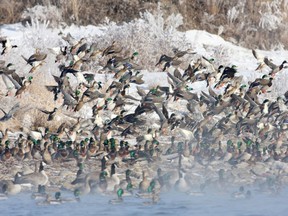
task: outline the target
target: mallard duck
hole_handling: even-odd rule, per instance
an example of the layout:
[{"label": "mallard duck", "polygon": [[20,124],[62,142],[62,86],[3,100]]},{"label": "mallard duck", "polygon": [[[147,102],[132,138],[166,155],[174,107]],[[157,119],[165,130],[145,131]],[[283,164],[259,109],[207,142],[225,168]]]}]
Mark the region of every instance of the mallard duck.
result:
[{"label": "mallard duck", "polygon": [[54,197],[56,198],[54,199],[48,194],[46,195],[46,199],[43,201],[37,203],[37,205],[58,205],[62,204],[62,202],[60,198],[61,197],[61,193],[60,192],[56,192]]},{"label": "mallard duck", "polygon": [[36,52],[28,58],[28,59],[23,56],[22,57],[27,63],[28,64],[32,65],[30,66],[35,66],[37,65],[47,57],[47,54],[43,53],[41,53],[39,49],[36,49]]},{"label": "mallard duck", "polygon": [[269,67],[271,68],[271,72],[268,74],[271,75],[273,77],[284,68],[287,68],[288,67],[287,64],[286,66],[287,62],[285,59],[280,65],[276,65],[270,61],[266,56],[264,59],[264,63]]},{"label": "mallard duck", "polygon": [[48,115],[47,120],[48,121],[52,121],[56,115],[58,108],[56,107],[51,111],[49,111],[40,109],[40,111]]},{"label": "mallard duck", "polygon": [[152,201],[146,201],[142,203],[145,205],[153,205],[157,204],[160,200],[160,196],[159,193],[155,193],[157,192],[153,190],[152,193],[151,198],[150,196],[151,200]]},{"label": "mallard duck", "polygon": [[150,183],[148,179],[147,180],[146,172],[144,171],[142,171],[142,180],[139,184],[139,189],[140,193],[143,193],[147,191],[149,186],[150,186]]},{"label": "mallard duck", "polygon": [[102,55],[102,56],[106,56],[110,54],[116,53],[120,53],[122,51],[123,47],[120,47],[117,43],[116,45],[116,41],[113,41],[112,44],[105,49],[103,50]]},{"label": "mallard duck", "polygon": [[159,184],[157,187],[157,181],[153,179],[150,183],[149,181],[149,185],[146,191],[145,192],[141,192],[140,190],[140,192],[135,194],[137,196],[135,197],[146,199],[153,199],[153,195],[154,197],[155,195],[160,193],[160,191]]},{"label": "mallard duck", "polygon": [[96,192],[101,194],[106,192],[107,186],[108,186],[107,181],[106,179],[108,175],[107,171],[103,170],[105,171],[101,171],[99,175],[98,181],[97,182],[95,186],[94,184],[93,191],[97,191]]},{"label": "mallard duck", "polygon": [[119,186],[119,188],[123,188],[127,193],[125,193],[125,196],[128,196],[133,194],[134,184],[133,186],[131,178],[130,176],[134,173],[129,169],[128,168],[125,172],[125,179],[121,180]]},{"label": "mallard duck", "polygon": [[231,196],[233,197],[231,198],[238,199],[247,199],[251,198],[251,192],[252,191],[248,190],[245,192],[244,186],[240,186],[239,189],[239,191],[235,192],[233,192]]},{"label": "mallard duck", "polygon": [[72,198],[61,198],[61,203],[71,203],[80,202],[80,194],[81,194],[80,190],[76,189],[75,191],[74,189],[74,197]]},{"label": "mallard duck", "polygon": [[31,198],[37,200],[42,199],[46,199],[47,197],[47,195],[45,185],[38,185],[38,189],[37,192],[32,193]]},{"label": "mallard duck", "polygon": [[118,198],[109,200],[109,204],[119,204],[123,202],[123,200],[122,196],[124,192],[125,191],[121,188],[120,187],[117,191],[117,197]]},{"label": "mallard duck", "polygon": [[6,194],[4,193],[0,193],[0,200],[7,200],[8,198]]}]

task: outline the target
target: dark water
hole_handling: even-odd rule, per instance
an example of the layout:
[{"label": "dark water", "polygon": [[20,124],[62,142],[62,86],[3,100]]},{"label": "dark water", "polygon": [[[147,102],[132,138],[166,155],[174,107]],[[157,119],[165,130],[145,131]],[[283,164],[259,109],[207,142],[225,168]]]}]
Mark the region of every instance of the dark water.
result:
[{"label": "dark water", "polygon": [[134,215],[132,216],[143,215],[199,215],[203,216],[208,215],[221,216],[225,215],[246,216],[288,216],[288,207],[287,203],[288,197],[288,191],[286,188],[281,194],[274,196],[263,194],[253,194],[250,199],[235,200],[228,194],[207,194],[203,196],[193,196],[177,193],[166,193],[161,194],[161,199],[157,205],[145,205],[142,203],[149,200],[132,197],[124,197],[124,202],[117,205],[107,204],[112,197],[108,196],[93,195],[83,196],[80,203],[67,203],[59,205],[38,206],[36,201],[31,199],[29,194],[23,194],[12,197],[6,200],[0,201],[0,215],[26,216],[47,215],[59,215],[63,216],[76,215]]}]

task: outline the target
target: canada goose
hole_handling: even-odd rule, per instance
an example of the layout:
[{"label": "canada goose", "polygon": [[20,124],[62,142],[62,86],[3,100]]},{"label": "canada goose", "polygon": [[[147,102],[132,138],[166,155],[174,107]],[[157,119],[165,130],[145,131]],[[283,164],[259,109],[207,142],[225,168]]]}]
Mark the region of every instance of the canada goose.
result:
[{"label": "canada goose", "polygon": [[21,185],[14,184],[14,182],[10,180],[3,180],[1,181],[0,182],[0,188],[2,188],[2,193],[4,193],[8,195],[15,195],[21,192]]},{"label": "canada goose", "polygon": [[80,195],[85,195],[89,194],[91,190],[90,183],[90,176],[88,175],[86,175],[84,183],[81,187],[76,188],[74,191],[75,193],[75,190],[79,190]]},{"label": "canada goose", "polygon": [[114,164],[111,164],[111,170],[110,177],[106,178],[107,184],[107,186],[106,191],[110,192],[114,191],[115,187],[116,187],[120,184],[120,180],[118,176],[117,175],[116,170],[117,166],[116,163],[112,163]]},{"label": "canada goose", "polygon": [[15,176],[15,184],[31,184],[35,186],[42,185],[46,185],[48,182],[48,177],[45,172],[44,169],[45,164],[42,160],[40,163],[39,170],[39,172],[35,172],[30,174],[24,175],[19,174],[21,173],[17,173]]},{"label": "canada goose", "polygon": [[47,164],[50,165],[52,163],[52,159],[51,152],[52,147],[51,143],[45,142],[44,145],[44,150],[42,154],[43,161]]},{"label": "canada goose", "polygon": [[188,182],[186,181],[185,176],[186,173],[184,171],[180,170],[178,170],[179,174],[179,178],[178,179],[175,183],[174,188],[176,191],[185,193],[190,189],[189,186]]}]

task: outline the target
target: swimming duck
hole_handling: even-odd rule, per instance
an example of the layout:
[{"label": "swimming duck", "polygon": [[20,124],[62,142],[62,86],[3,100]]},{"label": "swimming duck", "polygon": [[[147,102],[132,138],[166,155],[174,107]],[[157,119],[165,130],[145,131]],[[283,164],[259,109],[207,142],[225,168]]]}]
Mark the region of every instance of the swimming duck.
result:
[{"label": "swimming duck", "polygon": [[136,197],[146,199],[153,199],[153,196],[158,195],[160,192],[160,187],[158,186],[161,186],[156,184],[158,184],[156,180],[153,179],[149,184],[149,185],[147,189],[147,191],[143,192],[136,193]]},{"label": "swimming duck", "polygon": [[62,202],[60,198],[61,197],[61,193],[60,192],[56,192],[54,196],[55,197],[54,199],[50,196],[52,195],[47,194],[46,197],[47,198],[43,201],[37,203],[37,205],[58,205],[62,204]]},{"label": "swimming duck", "polygon": [[80,195],[81,193],[79,189],[75,189],[73,195],[75,196],[72,198],[64,198],[60,197],[61,199],[61,203],[71,203],[80,202]]},{"label": "swimming duck", "polygon": [[251,197],[251,191],[249,190],[248,189],[245,193],[244,186],[240,186],[239,191],[237,192],[233,192],[231,196],[233,197],[231,198],[238,199],[250,199]]},{"label": "swimming duck", "polygon": [[97,191],[96,192],[101,194],[106,192],[106,190],[108,186],[107,181],[106,179],[108,175],[107,171],[103,170],[105,171],[101,171],[99,175],[98,180],[96,184],[93,189],[93,191]]},{"label": "swimming duck", "polygon": [[130,175],[131,177],[132,171],[129,169],[128,168],[125,172],[125,179],[120,181],[119,188],[125,188],[123,189],[127,191],[126,195],[127,194],[128,195],[132,195],[133,193],[134,185],[133,187],[132,181]]},{"label": "swimming duck", "polygon": [[124,192],[125,191],[121,188],[120,187],[117,191],[117,197],[118,198],[109,200],[109,204],[119,204],[123,202],[123,200],[122,196]]},{"label": "swimming duck", "polygon": [[[8,197],[5,193],[1,192],[0,193],[0,201],[3,200],[7,200],[8,198]],[[3,189],[2,187],[2,191],[5,191],[5,185]]]},{"label": "swimming duck", "polygon": [[151,201],[146,201],[142,203],[145,205],[153,205],[157,204],[160,200],[160,198],[159,193],[158,193],[153,190],[152,192]]},{"label": "swimming duck", "polygon": [[31,198],[37,200],[42,199],[46,199],[47,197],[46,189],[45,185],[38,185],[38,187],[37,192],[32,193]]},{"label": "swimming duck", "polygon": [[14,184],[14,182],[10,180],[4,180],[0,181],[0,187],[2,187],[2,193],[4,193],[9,196],[11,195],[15,195],[21,192],[21,185]]}]

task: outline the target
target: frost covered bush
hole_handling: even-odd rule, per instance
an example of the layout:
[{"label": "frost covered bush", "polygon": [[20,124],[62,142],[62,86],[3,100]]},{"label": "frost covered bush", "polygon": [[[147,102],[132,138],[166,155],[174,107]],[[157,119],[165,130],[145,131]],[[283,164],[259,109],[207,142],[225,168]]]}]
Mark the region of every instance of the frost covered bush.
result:
[{"label": "frost covered bush", "polygon": [[185,38],[180,38],[177,34],[177,28],[183,24],[183,18],[179,13],[178,15],[172,14],[166,19],[164,19],[163,15],[159,9],[157,14],[155,15],[147,11],[140,14],[141,18],[128,23],[121,25],[111,22],[107,19],[105,25],[105,29],[102,36],[94,38],[99,42],[100,48],[103,48],[115,41],[125,48],[123,52],[127,55],[132,55],[132,52],[138,51],[139,55],[139,64],[147,69],[153,69],[157,59],[163,54],[171,54],[172,48],[176,47],[180,49],[187,49],[189,45]]},{"label": "frost covered bush", "polygon": [[39,21],[38,19],[31,19],[31,24],[27,24],[27,25],[23,32],[23,44],[27,46],[35,49],[37,48],[42,50],[46,50],[49,46],[50,48],[61,45],[60,44],[59,35],[58,36],[59,30],[56,28],[50,28],[50,21],[48,20]]},{"label": "frost covered bush", "polygon": [[37,5],[31,8],[27,8],[23,13],[21,17],[23,19],[27,19],[41,21],[39,22],[49,21],[49,25],[52,27],[57,27],[62,21],[62,10],[53,5],[44,6],[40,5]]}]

